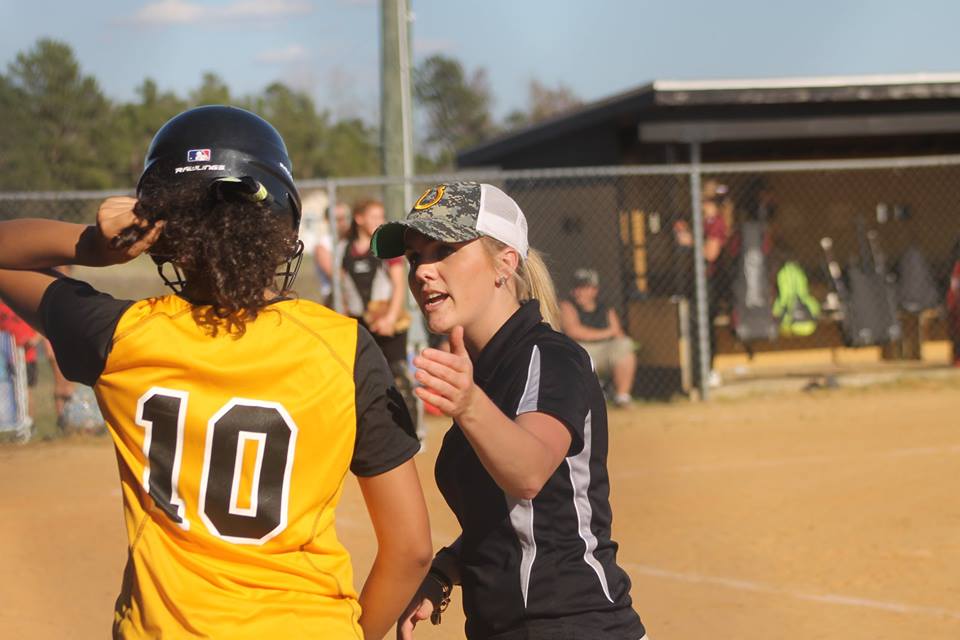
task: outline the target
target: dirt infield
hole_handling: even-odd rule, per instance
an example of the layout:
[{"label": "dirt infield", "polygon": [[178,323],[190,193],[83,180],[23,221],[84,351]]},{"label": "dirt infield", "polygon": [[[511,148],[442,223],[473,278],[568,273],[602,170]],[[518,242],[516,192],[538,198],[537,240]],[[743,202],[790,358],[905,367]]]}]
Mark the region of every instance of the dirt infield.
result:
[{"label": "dirt infield", "polygon": [[[620,559],[633,578],[635,601],[653,640],[718,639],[954,639],[960,637],[960,411],[960,381],[954,378],[893,387],[756,397],[705,404],[644,405],[612,415],[610,465],[615,513],[614,536],[621,544]],[[23,639],[105,638],[109,635],[112,604],[120,583],[125,545],[114,456],[108,439],[83,438],[0,448],[0,637]],[[364,576],[374,549],[372,534],[355,482],[349,481],[337,526],[354,553],[358,576]],[[452,540],[457,529],[432,483],[432,463],[445,422],[431,422],[429,450],[418,460],[431,508],[435,546]],[[420,638],[462,638],[462,616],[456,599],[440,628],[424,627]]]}]

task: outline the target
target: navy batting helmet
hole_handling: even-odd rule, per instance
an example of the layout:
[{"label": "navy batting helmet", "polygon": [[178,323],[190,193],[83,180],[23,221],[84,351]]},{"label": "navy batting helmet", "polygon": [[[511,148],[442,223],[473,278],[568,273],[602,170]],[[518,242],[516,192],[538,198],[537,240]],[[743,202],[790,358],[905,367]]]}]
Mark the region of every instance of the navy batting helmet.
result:
[{"label": "navy batting helmet", "polygon": [[139,194],[145,183],[155,180],[170,183],[196,184],[205,182],[225,194],[235,194],[251,200],[268,200],[271,207],[278,215],[290,215],[294,230],[300,226],[301,201],[292,177],[292,166],[284,141],[274,127],[262,118],[251,112],[231,106],[212,105],[192,108],[170,119],[155,135],[148,149],[137,190]]}]

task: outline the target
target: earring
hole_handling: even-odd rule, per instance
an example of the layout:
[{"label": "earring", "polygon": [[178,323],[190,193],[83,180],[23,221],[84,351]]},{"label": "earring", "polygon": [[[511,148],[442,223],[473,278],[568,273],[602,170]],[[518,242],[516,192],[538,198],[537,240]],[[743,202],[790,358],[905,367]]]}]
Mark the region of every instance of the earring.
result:
[{"label": "earring", "polygon": [[501,287],[505,284],[507,280],[506,276],[501,275],[496,279],[495,283],[497,287]]}]

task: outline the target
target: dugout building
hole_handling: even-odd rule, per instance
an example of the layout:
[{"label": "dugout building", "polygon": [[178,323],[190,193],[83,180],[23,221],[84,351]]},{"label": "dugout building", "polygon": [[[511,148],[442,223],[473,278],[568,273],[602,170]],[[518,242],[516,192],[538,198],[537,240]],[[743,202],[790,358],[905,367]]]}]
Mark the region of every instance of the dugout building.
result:
[{"label": "dugout building", "polygon": [[[524,169],[687,164],[698,157],[701,163],[755,163],[877,160],[887,158],[927,158],[960,154],[960,74],[907,75],[699,81],[655,81],[460,151],[457,158],[460,169]],[[515,180],[505,185],[529,215],[532,244],[546,250],[561,291],[569,286],[569,273],[582,263],[599,268],[606,286],[601,294],[631,322],[631,301],[689,294],[690,272],[678,266],[669,229],[676,219],[691,215],[689,180],[685,175],[662,174],[550,181]],[[843,260],[857,252],[854,221],[858,216],[877,229],[892,264],[909,246],[920,246],[943,286],[960,232],[956,211],[960,196],[960,165],[947,163],[942,166],[896,169],[783,172],[757,164],[759,171],[713,176],[730,185],[739,210],[750,208],[750,193],[760,184],[775,196],[777,211],[774,225],[781,241],[808,272],[815,293],[823,300],[826,285],[819,239],[829,235]],[[838,345],[840,335],[828,325],[809,338],[756,346],[763,351]],[[742,349],[720,325],[717,351]],[[920,339],[940,336],[935,321]]]}]

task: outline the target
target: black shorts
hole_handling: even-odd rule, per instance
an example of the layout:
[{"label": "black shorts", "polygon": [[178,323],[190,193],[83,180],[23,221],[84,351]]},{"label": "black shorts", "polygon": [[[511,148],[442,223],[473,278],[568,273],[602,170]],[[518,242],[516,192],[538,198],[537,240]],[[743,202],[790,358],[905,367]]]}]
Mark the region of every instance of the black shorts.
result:
[{"label": "black shorts", "polygon": [[590,627],[540,621],[537,623],[528,623],[524,628],[489,636],[487,640],[645,640],[646,636],[642,629],[639,636],[636,632],[611,633]]},{"label": "black shorts", "polygon": [[[407,358],[406,348],[407,336],[407,332],[403,331],[390,336],[383,336],[371,332],[375,342],[380,348],[389,364],[397,362],[406,362]],[[361,325],[369,331],[369,328],[362,318],[355,318]]]},{"label": "black shorts", "polygon": [[26,375],[28,387],[36,387],[38,380],[38,369],[36,361],[26,362]]}]

